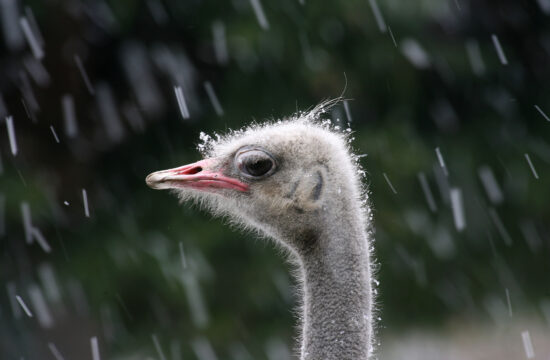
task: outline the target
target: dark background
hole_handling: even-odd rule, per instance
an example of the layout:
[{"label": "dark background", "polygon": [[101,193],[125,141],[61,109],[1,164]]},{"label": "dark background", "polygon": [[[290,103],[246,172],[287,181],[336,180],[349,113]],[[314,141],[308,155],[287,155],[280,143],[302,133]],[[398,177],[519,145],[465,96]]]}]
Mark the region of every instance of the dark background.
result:
[{"label": "dark background", "polygon": [[[68,359],[91,359],[90,337],[97,335],[102,358],[162,358],[154,342],[168,358],[212,360],[211,349],[222,359],[286,359],[293,350],[296,297],[284,258],[272,245],[234,231],[221,221],[177,201],[173,196],[146,188],[144,178],[150,172],[198,160],[199,133],[225,132],[256,120],[284,117],[344,94],[350,115],[341,102],[328,116],[337,124],[354,130],[354,148],[361,155],[374,210],[381,339],[414,328],[440,329],[462,318],[493,324],[513,313],[550,320],[550,118],[550,58],[550,0],[515,0],[485,1],[469,0],[377,1],[384,23],[378,25],[369,0],[331,2],[286,0],[261,2],[268,24],[262,27],[249,1],[126,0],[122,1],[0,0],[0,158],[0,359],[53,359],[52,347]],[[39,229],[52,250],[48,253],[36,241],[26,244],[21,205],[29,205],[33,227]],[[456,231],[449,189],[461,189],[466,225],[464,231]],[[18,23],[21,16],[29,21],[45,55],[41,60],[34,57]],[[62,96],[73,99],[78,132],[66,133]],[[492,172],[503,198],[489,197],[479,173]],[[191,118],[182,119],[173,86],[182,86]],[[17,156],[11,153],[5,117],[12,116],[18,147]],[[437,206],[430,210],[418,176],[425,175]],[[210,82],[224,110],[218,115],[204,87]],[[29,319],[14,299],[18,294],[35,316]],[[88,89],[74,57],[80,59],[92,86]],[[499,58],[492,35],[498,38],[508,64]],[[445,177],[434,149],[439,148],[449,173]],[[90,217],[85,216],[82,189],[88,194]],[[532,171],[524,155],[528,153],[538,177]],[[40,310],[40,298],[44,299],[46,310]],[[185,268],[179,249],[184,248]]]}]

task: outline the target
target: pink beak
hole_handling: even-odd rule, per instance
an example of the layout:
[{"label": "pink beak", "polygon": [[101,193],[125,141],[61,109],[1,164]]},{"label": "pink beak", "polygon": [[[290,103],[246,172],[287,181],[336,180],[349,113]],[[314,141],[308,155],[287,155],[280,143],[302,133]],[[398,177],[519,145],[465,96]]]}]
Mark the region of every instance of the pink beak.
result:
[{"label": "pink beak", "polygon": [[210,169],[215,161],[211,159],[206,159],[194,163],[176,168],[154,172],[148,175],[146,179],[147,185],[154,189],[167,189],[188,188],[206,191],[210,189],[231,189],[244,192],[248,191],[249,186],[237,179],[225,176],[219,169],[215,171]]}]

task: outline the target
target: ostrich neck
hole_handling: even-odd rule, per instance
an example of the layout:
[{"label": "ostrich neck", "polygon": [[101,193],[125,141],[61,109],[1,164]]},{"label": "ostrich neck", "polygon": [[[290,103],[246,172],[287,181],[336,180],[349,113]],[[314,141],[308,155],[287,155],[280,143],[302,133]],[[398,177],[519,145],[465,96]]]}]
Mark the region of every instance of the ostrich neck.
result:
[{"label": "ostrich neck", "polygon": [[[371,313],[371,292],[369,254],[366,231],[360,219],[347,218],[343,225],[341,217],[337,219],[324,219],[323,226],[315,231],[315,244],[300,254],[304,296],[304,312],[302,338],[301,360],[363,360],[368,358],[372,338]],[[340,224],[335,227],[329,224]]]}]

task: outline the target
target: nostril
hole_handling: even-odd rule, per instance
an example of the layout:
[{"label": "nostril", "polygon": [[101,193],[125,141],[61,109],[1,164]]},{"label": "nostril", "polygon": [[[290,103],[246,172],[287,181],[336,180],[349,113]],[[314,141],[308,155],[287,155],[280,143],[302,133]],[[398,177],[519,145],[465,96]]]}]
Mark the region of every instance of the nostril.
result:
[{"label": "nostril", "polygon": [[203,170],[202,167],[195,167],[186,172],[186,174],[187,174],[191,175],[196,174],[202,171]]},{"label": "nostril", "polygon": [[175,168],[174,174],[179,175],[193,175],[203,171],[203,168],[200,166],[184,166],[184,167],[176,169]]}]

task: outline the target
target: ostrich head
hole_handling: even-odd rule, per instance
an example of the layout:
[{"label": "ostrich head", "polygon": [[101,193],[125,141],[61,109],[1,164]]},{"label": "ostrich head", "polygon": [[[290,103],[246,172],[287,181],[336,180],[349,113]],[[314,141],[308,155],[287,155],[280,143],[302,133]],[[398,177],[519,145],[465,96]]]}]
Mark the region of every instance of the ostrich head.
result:
[{"label": "ostrich head", "polygon": [[[172,189],[183,200],[193,200],[203,206],[216,215],[228,216],[233,222],[272,238],[280,240],[291,249],[299,253],[308,250],[310,240],[317,238],[315,233],[324,222],[346,226],[345,214],[352,212],[359,213],[362,209],[354,209],[361,195],[357,167],[350,154],[346,135],[320,123],[318,119],[319,107],[302,116],[265,125],[256,125],[220,138],[216,141],[208,140],[203,150],[204,159],[195,163],[150,174],[145,181],[153,189]],[[328,218],[328,214],[342,214],[338,222]]]},{"label": "ostrich head", "polygon": [[366,224],[370,223],[369,209],[362,200],[363,193],[356,158],[350,153],[347,134],[319,121],[319,115],[331,104],[323,103],[310,112],[296,117],[263,125],[254,125],[240,131],[233,132],[214,141],[209,138],[199,148],[203,150],[204,159],[195,163],[150,174],[145,181],[153,189],[172,189],[183,200],[195,201],[217,215],[229,217],[233,222],[276,240],[296,256],[291,257],[299,267],[297,278],[303,285],[303,323],[300,359],[354,360],[367,359],[372,351],[372,299],[369,236]]}]

